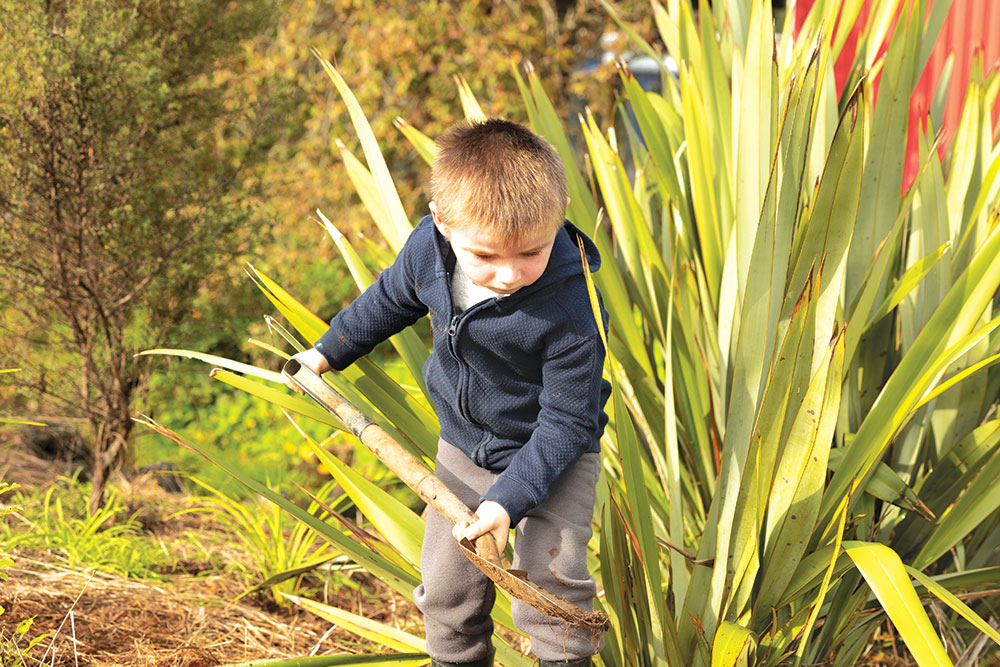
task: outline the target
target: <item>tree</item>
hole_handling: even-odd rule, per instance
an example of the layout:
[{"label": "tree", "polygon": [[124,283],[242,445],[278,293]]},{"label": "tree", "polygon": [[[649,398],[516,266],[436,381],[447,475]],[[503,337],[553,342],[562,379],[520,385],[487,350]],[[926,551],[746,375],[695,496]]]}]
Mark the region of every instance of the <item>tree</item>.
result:
[{"label": "tree", "polygon": [[93,463],[92,509],[99,506],[109,471],[129,458],[130,408],[147,374],[147,362],[133,356],[140,349],[164,342],[187,324],[193,298],[215,264],[225,261],[254,240],[262,220],[252,212],[253,170],[269,148],[264,129],[281,106],[268,104],[269,89],[257,90],[257,105],[250,106],[227,68],[236,66],[244,51],[242,41],[271,27],[276,4],[271,0],[228,3],[215,0],[161,0],[139,3],[111,0],[78,3],[38,0],[0,0],[0,278],[5,289],[0,299],[0,358],[33,358],[21,386],[36,392],[44,407],[87,424]]}]

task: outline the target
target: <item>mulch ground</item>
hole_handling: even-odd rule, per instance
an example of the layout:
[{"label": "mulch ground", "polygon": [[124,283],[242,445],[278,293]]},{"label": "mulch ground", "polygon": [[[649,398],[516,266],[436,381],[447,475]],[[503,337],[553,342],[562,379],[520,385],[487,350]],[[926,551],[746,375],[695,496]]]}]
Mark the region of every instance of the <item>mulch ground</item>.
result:
[{"label": "mulch ground", "polygon": [[[266,593],[235,599],[248,588],[245,580],[218,567],[217,562],[248,557],[223,540],[205,539],[193,550],[188,536],[195,530],[203,537],[221,528],[194,514],[163,520],[158,498],[139,499],[133,494],[129,505],[148,506],[154,535],[175,558],[172,571],[160,581],[138,580],[68,568],[56,553],[16,550],[7,582],[0,582],[0,630],[7,639],[23,619],[34,618],[26,639],[47,635],[32,651],[25,667],[146,665],[153,666],[202,667],[314,655],[378,652],[378,648],[310,613],[294,607],[280,607]],[[321,591],[309,597],[420,635],[420,618],[412,604],[366,573],[352,573],[353,589]],[[0,446],[0,479],[19,482],[23,488],[40,487],[62,472],[51,464]],[[205,548],[227,550],[213,555],[214,565],[204,562]]]},{"label": "mulch ground", "polygon": [[99,574],[84,574],[15,553],[17,566],[8,571],[10,578],[0,595],[0,604],[5,608],[4,625],[9,631],[19,620],[35,617],[28,636],[49,635],[31,653],[45,665],[168,665],[202,667],[261,659],[310,655],[322,648],[322,652],[354,652],[358,647],[337,646],[345,636],[326,635],[330,626],[308,614],[282,611],[267,611],[248,604],[227,602],[239,594],[232,582],[221,576],[176,578],[160,583],[136,581]]}]

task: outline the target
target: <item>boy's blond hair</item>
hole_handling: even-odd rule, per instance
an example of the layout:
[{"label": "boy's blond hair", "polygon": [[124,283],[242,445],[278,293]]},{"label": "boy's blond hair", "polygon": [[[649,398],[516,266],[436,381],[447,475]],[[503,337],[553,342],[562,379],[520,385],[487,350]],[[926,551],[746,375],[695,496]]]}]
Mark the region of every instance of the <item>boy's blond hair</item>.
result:
[{"label": "boy's blond hair", "polygon": [[483,231],[498,239],[514,241],[523,235],[543,229],[556,229],[563,224],[567,199],[567,187],[564,167],[555,149],[547,142],[522,125],[502,119],[491,119],[483,122],[462,123],[447,130],[437,141],[438,151],[433,168],[430,189],[441,223],[451,228]]}]

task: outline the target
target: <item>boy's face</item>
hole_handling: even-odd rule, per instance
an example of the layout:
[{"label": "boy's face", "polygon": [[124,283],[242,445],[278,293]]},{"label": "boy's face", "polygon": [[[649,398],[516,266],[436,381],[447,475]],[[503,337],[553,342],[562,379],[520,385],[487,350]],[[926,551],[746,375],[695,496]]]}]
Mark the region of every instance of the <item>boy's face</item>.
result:
[{"label": "boy's face", "polygon": [[547,265],[558,229],[544,228],[509,242],[494,238],[487,232],[474,229],[455,229],[438,222],[435,214],[438,229],[449,240],[459,265],[473,283],[497,293],[507,295],[533,283],[541,276]]}]

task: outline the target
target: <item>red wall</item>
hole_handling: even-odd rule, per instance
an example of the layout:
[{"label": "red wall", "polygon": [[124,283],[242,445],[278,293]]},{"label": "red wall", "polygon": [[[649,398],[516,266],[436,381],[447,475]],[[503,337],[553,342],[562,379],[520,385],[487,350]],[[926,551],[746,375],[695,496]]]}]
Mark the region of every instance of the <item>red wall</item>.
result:
[{"label": "red wall", "polygon": [[[954,0],[927,65],[912,94],[910,104],[910,120],[908,150],[903,185],[908,187],[917,172],[916,134],[919,120],[925,117],[931,105],[940,77],[949,54],[954,53],[955,58],[943,118],[943,134],[939,152],[942,156],[949,145],[960,117],[968,80],[974,58],[983,57],[987,74],[1000,66],[1000,0]],[[838,87],[842,87],[852,62],[855,40],[853,34],[835,66],[835,76]],[[814,0],[798,0],[795,4],[796,27],[800,27]],[[863,28],[870,0],[867,1],[854,32]],[[994,110],[994,133],[1000,118],[1000,104],[996,104]]]}]

